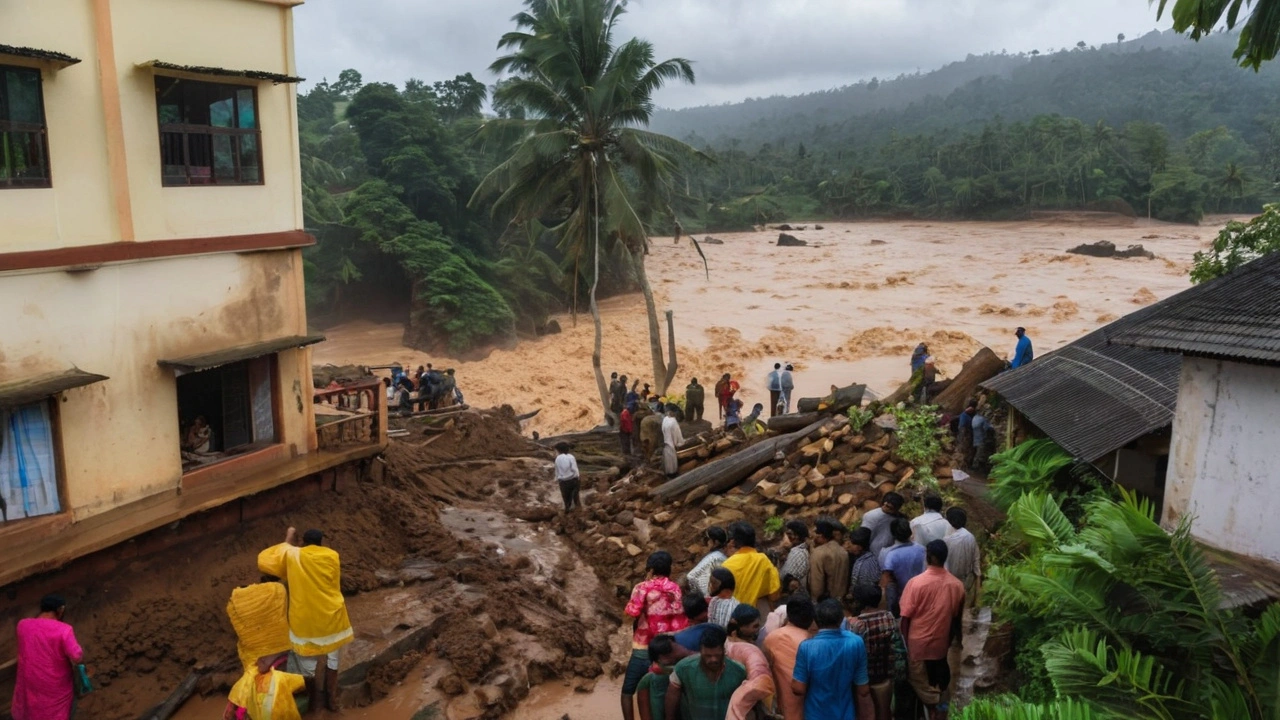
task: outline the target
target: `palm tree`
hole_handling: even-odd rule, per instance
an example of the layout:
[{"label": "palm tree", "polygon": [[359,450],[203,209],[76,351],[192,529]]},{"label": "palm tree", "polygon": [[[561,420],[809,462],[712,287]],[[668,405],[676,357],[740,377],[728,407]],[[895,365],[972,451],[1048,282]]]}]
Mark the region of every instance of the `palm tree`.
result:
[{"label": "palm tree", "polygon": [[601,401],[608,419],[608,398],[601,365],[602,332],[596,298],[602,245],[621,244],[629,254],[646,303],[655,386],[663,393],[676,373],[675,347],[669,348],[669,362],[664,363],[657,311],[643,264],[648,244],[645,211],[665,207],[682,160],[705,156],[682,142],[645,130],[654,108],[652,94],[671,80],[695,81],[690,61],[678,58],[655,62],[652,44],[637,38],[615,43],[615,28],[626,7],[626,0],[525,0],[525,10],[512,18],[518,29],[503,36],[498,47],[509,52],[490,65],[492,71],[509,76],[495,91],[494,104],[525,110],[523,118],[488,119],[477,133],[482,142],[508,144],[512,154],[485,177],[472,197],[472,204],[493,197],[493,212],[509,214],[517,224],[554,215],[564,251],[574,260],[575,274],[588,258],[592,267],[590,304],[595,330],[593,364]]},{"label": "palm tree", "polygon": [[[1180,33],[1189,31],[1192,38],[1197,40],[1217,28],[1224,19],[1227,30],[1233,30],[1241,20],[1241,11],[1246,4],[1250,9],[1244,16],[1238,44],[1233,56],[1242,66],[1258,70],[1263,62],[1273,60],[1280,49],[1280,0],[1173,0],[1172,17],[1174,30]],[[1159,0],[1157,19],[1162,17],[1171,0]]]}]

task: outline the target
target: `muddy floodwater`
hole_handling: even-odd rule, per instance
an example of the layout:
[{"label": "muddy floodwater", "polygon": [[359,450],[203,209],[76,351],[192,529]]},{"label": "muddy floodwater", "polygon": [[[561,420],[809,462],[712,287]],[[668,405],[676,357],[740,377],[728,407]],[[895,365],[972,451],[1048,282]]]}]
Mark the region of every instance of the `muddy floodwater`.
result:
[{"label": "muddy floodwater", "polygon": [[[1023,222],[894,222],[830,223],[791,233],[811,244],[807,247],[777,247],[777,230],[715,235],[724,244],[704,244],[710,277],[689,241],[656,238],[647,264],[660,311],[674,310],[680,369],[675,385],[682,389],[694,375],[707,386],[726,371],[740,380],[746,405],[767,399],[762,380],[775,361],[795,363],[796,397],[823,394],[831,384],[867,383],[874,394],[887,394],[906,378],[910,351],[920,341],[928,343],[946,377],[984,344],[1006,357],[1013,351],[1015,327],[1024,325],[1041,355],[1123,315],[1189,287],[1188,271],[1194,252],[1208,245],[1228,218],[1208,218],[1198,227],[1087,213],[1058,213]],[[455,367],[468,402],[481,407],[509,403],[520,412],[542,410],[525,428],[548,434],[589,428],[600,419],[590,362],[593,334],[589,315],[580,316],[576,328],[568,316],[559,317],[564,333],[521,342],[513,351],[496,350],[483,360],[467,362],[403,348],[399,323],[354,322],[325,329],[328,340],[314,349],[316,363],[424,364]],[[646,322],[640,294],[603,301],[604,369],[652,382]],[[1123,247],[1140,243],[1157,255],[1155,260],[1096,258],[1064,253],[1069,247],[1101,240]]]}]

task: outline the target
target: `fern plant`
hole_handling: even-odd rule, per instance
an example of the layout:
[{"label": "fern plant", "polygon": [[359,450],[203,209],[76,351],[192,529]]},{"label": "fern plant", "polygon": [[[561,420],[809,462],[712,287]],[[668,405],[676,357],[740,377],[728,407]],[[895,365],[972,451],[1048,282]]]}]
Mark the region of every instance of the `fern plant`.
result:
[{"label": "fern plant", "polygon": [[992,469],[989,475],[989,497],[999,507],[1006,510],[1025,493],[1049,492],[1056,477],[1060,471],[1072,465],[1074,461],[1070,454],[1050,439],[1031,439],[992,456]]}]

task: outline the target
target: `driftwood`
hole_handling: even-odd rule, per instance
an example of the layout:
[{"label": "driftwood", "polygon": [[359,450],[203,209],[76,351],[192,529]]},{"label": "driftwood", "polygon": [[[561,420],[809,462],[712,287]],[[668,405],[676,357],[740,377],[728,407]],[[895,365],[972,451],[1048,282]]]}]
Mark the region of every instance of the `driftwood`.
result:
[{"label": "driftwood", "polygon": [[998,374],[1004,367],[1004,362],[990,348],[984,347],[969,360],[964,365],[949,386],[930,402],[939,406],[944,411],[955,415],[963,411],[965,401],[971,398],[981,384]]},{"label": "driftwood", "polygon": [[867,386],[863,384],[855,384],[838,388],[833,386],[832,391],[828,396],[821,398],[800,398],[797,404],[798,411],[802,413],[822,411],[834,413],[844,413],[850,408],[860,405]]},{"label": "driftwood", "polygon": [[139,720],[168,720],[183,704],[193,694],[201,675],[197,672],[191,672],[167,698],[159,705],[141,715]]},{"label": "driftwood", "polygon": [[406,414],[402,413],[398,417],[441,417],[463,412],[471,408],[468,404],[455,405],[439,408],[432,410],[416,411]]},{"label": "driftwood", "polygon": [[669,500],[680,496],[697,487],[706,485],[711,492],[723,492],[736,485],[764,464],[770,463],[779,450],[786,452],[794,445],[822,427],[830,418],[823,418],[796,432],[764,440],[724,458],[719,459],[694,469],[685,474],[651,490],[651,494],[659,498]]},{"label": "driftwood", "polygon": [[521,422],[531,419],[539,414],[541,410],[541,408],[516,416],[516,421]]},{"label": "driftwood", "polygon": [[815,422],[823,417],[822,413],[814,412],[801,412],[803,413],[781,415],[769,418],[766,424],[769,430],[781,433],[787,433],[799,430]]}]

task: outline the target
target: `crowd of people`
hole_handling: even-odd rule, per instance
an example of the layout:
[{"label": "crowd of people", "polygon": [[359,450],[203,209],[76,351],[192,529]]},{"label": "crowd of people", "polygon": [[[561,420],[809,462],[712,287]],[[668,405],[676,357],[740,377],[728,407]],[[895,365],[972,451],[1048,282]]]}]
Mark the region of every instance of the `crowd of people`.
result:
[{"label": "crowd of people", "polygon": [[453,405],[462,405],[465,401],[463,395],[457,384],[454,368],[448,368],[442,372],[429,363],[425,365],[419,365],[416,371],[409,373],[400,366],[391,366],[391,376],[383,379],[389,411],[397,411],[403,414],[408,414],[415,411],[433,410]]},{"label": "crowd of people", "polygon": [[648,557],[646,578],[634,587],[624,613],[633,619],[632,650],[622,686],[621,705],[624,720],[766,720],[889,720],[895,717],[916,718],[921,707],[931,720],[946,717],[953,676],[947,653],[960,639],[962,611],[975,601],[981,577],[979,549],[962,508],[944,509],[940,496],[925,495],[922,514],[912,520],[903,515],[904,497],[892,492],[851,531],[829,518],[818,518],[812,528],[798,519],[787,523],[780,549],[759,552],[755,527],[744,521],[705,530],[706,553],[677,583],[671,554],[659,550]]}]

